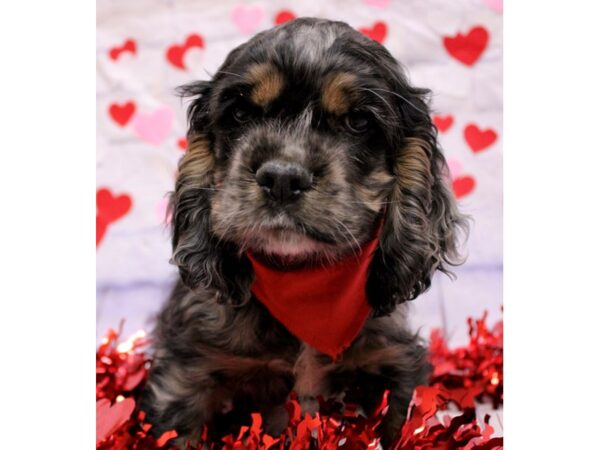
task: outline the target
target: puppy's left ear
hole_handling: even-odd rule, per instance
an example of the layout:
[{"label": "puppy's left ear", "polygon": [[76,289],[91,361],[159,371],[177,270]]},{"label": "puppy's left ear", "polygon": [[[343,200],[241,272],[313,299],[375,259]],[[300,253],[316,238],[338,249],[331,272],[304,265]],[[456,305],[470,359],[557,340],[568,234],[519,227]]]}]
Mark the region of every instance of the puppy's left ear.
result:
[{"label": "puppy's left ear", "polygon": [[395,137],[397,149],[391,161],[395,182],[389,197],[379,245],[371,265],[367,285],[368,298],[377,316],[391,313],[399,303],[414,299],[430,287],[432,275],[437,269],[452,276],[447,267],[462,263],[458,252],[458,232],[461,228],[466,235],[468,228],[465,216],[459,213],[454,196],[448,186],[448,168],[437,141],[437,131],[432,123],[425,97],[429,91],[405,87],[402,91],[398,117],[400,124]]},{"label": "puppy's left ear", "polygon": [[170,208],[172,215],[172,238],[173,252],[171,260],[179,269],[180,275],[184,284],[191,289],[203,288],[214,292],[218,302],[242,305],[250,299],[250,285],[253,278],[253,272],[249,261],[244,257],[240,257],[238,249],[234,244],[220,240],[212,233],[210,220],[211,200],[215,191],[214,178],[216,159],[211,131],[211,125],[208,114],[208,101],[211,91],[211,82],[197,82],[180,88],[181,95],[195,97],[188,110],[188,149],[179,164],[175,190],[171,195]]}]

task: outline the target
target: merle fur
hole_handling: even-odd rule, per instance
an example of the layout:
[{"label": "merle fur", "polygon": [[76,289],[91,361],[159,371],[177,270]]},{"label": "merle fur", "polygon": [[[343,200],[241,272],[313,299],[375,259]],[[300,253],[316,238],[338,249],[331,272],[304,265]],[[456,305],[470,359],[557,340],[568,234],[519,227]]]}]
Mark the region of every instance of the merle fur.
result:
[{"label": "merle fur", "polygon": [[[262,412],[267,430],[277,434],[287,421],[282,406],[292,390],[300,389],[300,403],[310,409],[317,395],[342,396],[361,405],[367,414],[376,406],[384,389],[391,389],[390,411],[381,427],[384,445],[389,445],[404,420],[414,386],[427,381],[428,366],[425,348],[419,338],[408,330],[403,303],[426,291],[436,270],[448,273],[448,267],[459,262],[457,247],[458,231],[467,227],[446,184],[447,166],[438,144],[427,101],[429,91],[411,86],[398,63],[383,46],[365,37],[344,23],[317,19],[298,19],[259,34],[231,52],[211,81],[200,81],[180,88],[183,95],[193,98],[188,111],[190,148],[201,149],[184,157],[171,201],[173,234],[173,260],[182,277],[160,314],[154,334],[154,355],[149,382],[141,404],[156,433],[176,428],[181,440],[197,438],[204,424],[214,438],[235,432],[240,425],[249,423],[251,411]],[[367,294],[374,311],[359,336],[338,362],[301,344],[253,298],[249,288],[254,277],[244,250],[261,245],[260,235],[248,236],[249,224],[270,220],[278,206],[247,190],[254,170],[291,141],[310,153],[305,162],[315,175],[317,191],[300,204],[284,209],[300,229],[329,248],[326,260],[350,253],[353,242],[341,227],[327,221],[327,215],[335,215],[361,245],[371,237],[379,221],[383,220],[382,235],[368,274]],[[319,90],[328,74],[338,71],[351,72],[366,89],[358,107],[369,117],[370,132],[359,136],[347,132],[340,117],[331,117],[319,109]],[[251,63],[273,63],[287,80],[279,99],[264,112],[248,105],[241,76]],[[380,210],[368,209],[356,195],[358,188],[367,186],[380,201]],[[249,123],[237,123],[230,112],[241,97],[253,118]],[[227,201],[236,220],[229,223],[215,212],[223,201]],[[330,181],[332,164],[339,164],[345,176],[343,183]],[[337,162],[324,156],[328,149],[338,152]],[[403,164],[413,151],[418,164]],[[388,182],[374,176],[377,171],[388,175]],[[306,264],[324,263],[315,255]],[[306,376],[316,388],[305,389]],[[243,163],[233,169],[235,158]]]}]

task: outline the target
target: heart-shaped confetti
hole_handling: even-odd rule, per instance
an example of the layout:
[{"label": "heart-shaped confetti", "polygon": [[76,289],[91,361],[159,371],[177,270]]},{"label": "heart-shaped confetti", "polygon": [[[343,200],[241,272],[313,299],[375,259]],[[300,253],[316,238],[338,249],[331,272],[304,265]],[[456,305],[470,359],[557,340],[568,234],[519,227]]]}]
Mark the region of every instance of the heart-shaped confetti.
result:
[{"label": "heart-shaped confetti", "polygon": [[114,47],[109,50],[109,57],[114,61],[118,60],[122,53],[130,53],[133,55],[135,55],[137,51],[137,47],[136,42],[132,39],[127,39],[123,45]]},{"label": "heart-shaped confetti", "polygon": [[171,46],[167,49],[166,56],[167,60],[175,67],[182,70],[186,70],[184,58],[188,50],[195,48],[200,49],[204,49],[204,41],[201,35],[197,34],[190,34],[186,39],[184,43],[180,45],[179,44],[175,44]]},{"label": "heart-shaped confetti", "polygon": [[451,56],[466,65],[470,66],[476,63],[486,48],[489,40],[489,33],[483,26],[475,26],[466,35],[459,33],[453,37],[443,37],[443,45]]},{"label": "heart-shaped confetti", "polygon": [[475,180],[473,177],[466,175],[468,176],[461,176],[454,179],[452,183],[452,188],[457,199],[461,198],[472,192],[475,187]]},{"label": "heart-shaped confetti", "polygon": [[128,123],[134,114],[136,110],[136,106],[133,101],[129,101],[123,104],[114,103],[109,106],[109,114],[112,119],[119,125],[123,127]]},{"label": "heart-shaped confetti", "polygon": [[454,123],[454,119],[452,115],[440,116],[442,115],[437,115],[433,117],[433,122],[436,127],[440,132],[444,132],[448,130],[452,125]]},{"label": "heart-shaped confetti", "polygon": [[264,11],[262,7],[258,5],[244,5],[240,4],[233,9],[231,15],[231,20],[241,33],[249,34],[255,32],[259,27],[264,15]]},{"label": "heart-shaped confetti", "polygon": [[132,122],[132,126],[136,134],[143,140],[154,145],[160,145],[168,135],[172,126],[174,118],[174,113],[169,107],[163,106],[150,113],[137,113]]},{"label": "heart-shaped confetti", "polygon": [[359,31],[368,37],[382,44],[387,35],[388,29],[386,23],[382,21],[379,21],[374,23],[372,27],[365,27],[359,28]]},{"label": "heart-shaped confetti", "polygon": [[467,143],[472,150],[472,151],[476,153],[486,149],[490,146],[496,141],[497,137],[497,133],[491,129],[487,129],[483,130],[479,128],[476,124],[468,124],[464,130],[464,137]]},{"label": "heart-shaped confetti", "polygon": [[296,16],[292,11],[286,10],[282,10],[276,14],[274,22],[277,25],[279,25],[294,19],[296,18]]},{"label": "heart-shaped confetti", "polygon": [[96,402],[96,442],[99,443],[116,430],[128,420],[133,412],[135,407],[135,401],[131,398],[125,398],[120,401],[116,401],[112,406],[109,400],[105,399],[101,399]]}]

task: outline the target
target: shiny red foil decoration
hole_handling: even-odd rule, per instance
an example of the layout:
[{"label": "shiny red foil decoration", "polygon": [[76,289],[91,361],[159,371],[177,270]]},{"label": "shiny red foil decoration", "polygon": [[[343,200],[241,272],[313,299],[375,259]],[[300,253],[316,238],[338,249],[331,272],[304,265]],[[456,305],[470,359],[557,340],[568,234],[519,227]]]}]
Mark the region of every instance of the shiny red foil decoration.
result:
[{"label": "shiny red foil decoration", "polygon": [[[209,442],[205,436],[201,442],[178,447],[173,443],[178,434],[173,430],[165,432],[158,439],[151,434],[151,425],[145,422],[145,412],[135,410],[135,405],[147,376],[150,360],[144,352],[147,342],[142,332],[119,344],[119,332],[110,329],[96,352],[97,449],[105,450],[128,449],[151,450],[155,449],[176,450],[218,449],[229,450],[284,450],[334,449],[363,450],[380,448],[377,428],[387,413],[388,392],[385,393],[378,408],[368,417],[361,415],[356,405],[321,400],[320,409],[314,416],[303,414],[293,392],[286,406],[290,418],[288,426],[281,436],[270,436],[263,432],[261,414],[253,414],[251,424],[241,428],[237,435],[230,435],[217,442]],[[466,346],[450,350],[439,329],[431,333],[430,356],[433,369],[429,386],[418,386],[414,391],[406,422],[389,449],[395,450],[495,450],[503,448],[503,437],[494,436],[495,431],[489,423],[491,417],[487,414],[481,424],[476,418],[476,402],[491,402],[495,408],[503,404],[503,340],[502,321],[488,329],[485,315],[479,320],[468,319],[469,341]]]}]

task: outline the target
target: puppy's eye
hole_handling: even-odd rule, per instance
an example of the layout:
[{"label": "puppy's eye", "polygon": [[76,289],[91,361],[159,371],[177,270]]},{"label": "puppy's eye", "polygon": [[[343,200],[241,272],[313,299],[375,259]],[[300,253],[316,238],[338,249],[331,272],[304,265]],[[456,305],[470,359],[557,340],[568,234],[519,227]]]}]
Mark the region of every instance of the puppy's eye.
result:
[{"label": "puppy's eye", "polygon": [[370,122],[370,118],[368,114],[364,112],[356,111],[352,112],[345,117],[345,124],[349,131],[355,134],[362,134],[369,130]]},{"label": "puppy's eye", "polygon": [[235,120],[239,123],[243,123],[247,122],[250,118],[251,114],[249,109],[246,104],[241,103],[239,103],[233,106],[232,115]]}]

